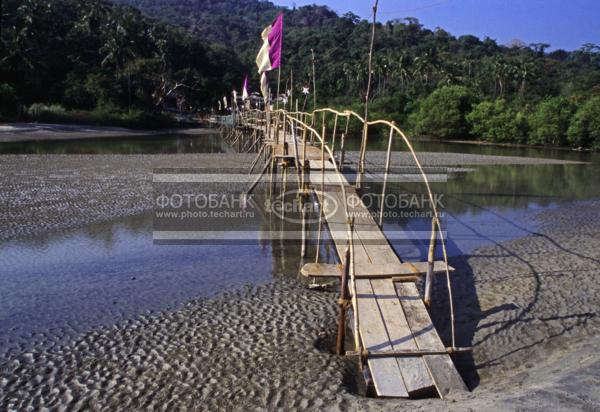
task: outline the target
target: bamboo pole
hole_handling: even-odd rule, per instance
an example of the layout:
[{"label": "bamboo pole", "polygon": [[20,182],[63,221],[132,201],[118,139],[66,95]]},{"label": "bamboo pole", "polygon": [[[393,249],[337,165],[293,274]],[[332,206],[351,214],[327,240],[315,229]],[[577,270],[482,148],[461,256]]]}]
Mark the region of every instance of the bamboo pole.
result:
[{"label": "bamboo pole", "polygon": [[312,63],[313,93],[313,113],[316,109],[317,105],[317,98],[316,79],[315,60],[314,51],[315,50],[311,49]]},{"label": "bamboo pole", "polygon": [[307,128],[303,126],[303,135],[302,139],[303,139],[302,160],[303,170],[302,181],[303,189],[306,182],[305,173],[306,170],[310,170],[309,166],[307,169],[306,151],[307,141]]},{"label": "bamboo pole", "polygon": [[[353,331],[355,346],[355,350],[360,351],[361,349],[360,331],[359,326],[360,326],[359,319],[357,296],[355,266],[353,233],[354,231],[354,217],[349,217],[348,226],[348,236],[350,248],[350,279],[352,295],[351,294],[353,311]],[[346,206],[347,204],[347,200],[345,200]],[[343,190],[344,197],[346,196]]]},{"label": "bamboo pole", "polygon": [[290,95],[288,96],[290,104],[290,111],[294,110],[293,109],[293,93],[294,87],[293,80],[293,67],[290,72]]},{"label": "bamboo pole", "polygon": [[346,118],[346,123],[345,130],[341,137],[340,155],[339,166],[338,168],[343,172],[345,157],[345,140],[348,133],[350,121],[350,114],[348,114]]},{"label": "bamboo pole", "polygon": [[388,145],[385,168],[383,186],[382,190],[381,203],[379,213],[379,226],[382,227],[383,225],[383,214],[385,202],[385,198],[387,185],[387,180],[389,175],[389,171],[391,158],[391,152],[393,139],[394,129],[390,127],[390,132],[389,136]]},{"label": "bamboo pole", "polygon": [[281,197],[281,205],[282,203],[281,217],[282,223],[285,219],[285,213],[286,209],[285,204],[286,200],[287,180],[287,172],[288,166],[287,159],[285,159],[282,163],[282,174]]},{"label": "bamboo pole", "polygon": [[321,203],[319,213],[317,245],[316,258],[315,262],[318,263],[319,256],[320,252],[320,246],[322,227],[322,223],[324,215],[323,210],[324,203],[326,199],[324,195],[324,179],[325,169],[324,165],[325,151],[325,125],[326,127],[325,118],[325,112],[323,112],[323,119],[321,141]]},{"label": "bamboo pole", "polygon": [[301,251],[300,254],[303,259],[306,255],[306,221],[305,198],[305,194],[302,190],[300,194],[301,198],[301,213],[302,217],[301,232],[302,230],[301,237]]},{"label": "bamboo pole", "polygon": [[373,18],[371,40],[368,58],[368,77],[367,88],[365,96],[365,111],[362,140],[359,162],[359,173],[357,177],[357,187],[360,187],[364,171],[364,160],[366,153],[366,147],[368,135],[368,110],[372,79],[372,64],[374,43],[376,27],[376,18],[378,6],[378,0],[376,0],[373,9]]},{"label": "bamboo pole", "polygon": [[337,128],[338,123],[338,119],[339,115],[337,114],[335,114],[335,118],[333,131],[332,136],[332,152],[334,155],[335,158],[335,144]]},{"label": "bamboo pole", "polygon": [[434,266],[435,253],[437,236],[437,220],[434,216],[432,219],[432,229],[430,242],[428,254],[428,264],[425,283],[424,297],[424,301],[425,305],[429,307],[431,303],[431,295],[433,278]]},{"label": "bamboo pole", "polygon": [[280,92],[281,74],[281,64],[278,69],[278,77],[277,86],[276,105],[276,110],[280,109],[279,108],[279,98]]},{"label": "bamboo pole", "polygon": [[264,166],[260,174],[249,188],[246,193],[246,194],[250,194],[259,182],[260,180],[267,170],[270,164],[270,159],[267,161],[266,161]]},{"label": "bamboo pole", "polygon": [[336,351],[338,355],[345,355],[345,350],[346,312],[349,301],[348,280],[350,269],[350,249],[346,248],[344,256],[344,269],[342,273],[340,284],[340,296],[338,302],[339,307],[337,339],[336,346]]},{"label": "bamboo pole", "polygon": [[343,171],[344,159],[345,147],[344,149],[345,145],[346,134],[344,132],[341,136],[340,151],[340,155],[338,169],[339,167],[340,171]]}]

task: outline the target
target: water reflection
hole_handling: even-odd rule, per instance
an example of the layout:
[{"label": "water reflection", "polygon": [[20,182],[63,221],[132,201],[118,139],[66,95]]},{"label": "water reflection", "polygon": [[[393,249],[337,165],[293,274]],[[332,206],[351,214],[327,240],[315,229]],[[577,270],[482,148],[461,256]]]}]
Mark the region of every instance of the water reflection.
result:
[{"label": "water reflection", "polygon": [[272,279],[272,250],[270,244],[256,245],[195,245],[157,246],[152,243],[152,216],[148,214],[38,237],[31,240],[9,242],[0,245],[0,260],[4,263],[0,281],[0,351],[35,342],[34,333],[46,333],[56,337],[82,331],[93,325],[112,324],[116,320],[149,310],[165,310],[194,298],[213,296],[223,291],[249,284],[265,283]]},{"label": "water reflection", "polygon": [[[116,320],[149,310],[165,310],[193,298],[212,296],[222,291],[248,284],[261,284],[280,276],[296,276],[302,262],[299,242],[268,240],[246,245],[187,245],[159,246],[152,243],[152,215],[142,215],[57,233],[42,235],[33,239],[0,244],[0,261],[4,263],[0,282],[0,349],[14,348],[37,339],[32,333],[51,330],[52,335],[62,336],[100,324],[111,324]],[[536,222],[532,217],[534,212],[575,201],[600,197],[600,162],[597,154],[537,150],[528,148],[504,148],[428,142],[417,142],[417,151],[439,151],[502,155],[521,155],[559,158],[593,162],[585,165],[522,165],[478,166],[473,172],[452,174],[447,183],[433,183],[433,191],[443,194],[443,224],[447,232],[450,256],[466,255],[478,247],[524,236],[536,229]],[[171,136],[111,140],[101,139],[61,142],[39,142],[0,145],[1,153],[158,153],[225,152],[229,150],[217,135]],[[385,230],[429,231],[429,218],[401,217],[385,219]],[[394,242],[394,247],[403,259],[426,260],[427,239]],[[335,262],[336,252],[324,231],[319,261]],[[391,193],[423,193],[423,185],[404,183],[387,186]],[[257,232],[286,229],[286,223],[276,219],[256,227]],[[314,261],[316,249],[316,233],[313,227],[306,261]],[[385,149],[384,140],[371,139],[371,148]],[[380,188],[375,185],[369,189],[379,194]]]},{"label": "water reflection", "polygon": [[233,152],[230,148],[217,133],[211,134],[192,135],[180,134],[157,135],[144,137],[115,137],[71,140],[36,141],[26,142],[12,142],[0,144],[0,154],[164,154],[187,153],[220,153]]},{"label": "water reflection", "polygon": [[[456,256],[470,253],[475,248],[524,236],[535,231],[538,226],[534,216],[536,212],[546,209],[568,204],[574,201],[591,199],[600,197],[600,182],[596,177],[600,172],[600,163],[559,165],[509,165],[479,166],[474,172],[452,174],[446,183],[432,183],[433,192],[442,194],[443,224],[448,233],[450,255]],[[385,230],[402,230],[425,231],[430,230],[430,218],[401,218],[385,220]],[[422,260],[427,257],[427,241],[415,241],[398,242],[394,245],[400,256],[415,258]],[[423,185],[406,183],[391,185],[390,192],[399,194],[404,193],[424,193]]]}]

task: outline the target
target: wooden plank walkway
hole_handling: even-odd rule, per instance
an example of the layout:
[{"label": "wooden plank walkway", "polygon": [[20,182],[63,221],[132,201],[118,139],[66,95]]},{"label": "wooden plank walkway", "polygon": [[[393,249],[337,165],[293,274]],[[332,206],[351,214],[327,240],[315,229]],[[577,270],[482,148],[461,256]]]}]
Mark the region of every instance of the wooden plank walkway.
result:
[{"label": "wooden plank walkway", "polygon": [[[395,282],[397,277],[423,274],[426,270],[426,262],[402,262],[393,249],[353,187],[344,177],[332,172],[336,168],[329,162],[322,162],[321,148],[307,144],[305,152],[311,171],[308,182],[322,207],[325,220],[340,261],[343,265],[348,239],[347,218],[343,204],[347,202],[350,215],[354,217],[354,227],[352,235],[354,246],[355,278],[360,339],[366,352],[413,351],[434,352],[439,354],[404,356],[367,356],[367,362],[377,395],[383,397],[404,397],[419,396],[437,391],[442,398],[454,391],[464,391],[466,388],[443,344],[433,324],[414,282]],[[304,274],[316,276],[320,270],[322,276],[339,277],[342,265],[307,264],[302,270]],[[287,153],[284,153],[284,145],[271,142],[275,156],[281,158],[295,158],[294,145],[291,136],[280,136],[280,141],[287,141]],[[444,270],[443,262],[435,262],[435,272]],[[304,148],[299,144],[299,160],[303,160]],[[339,187],[340,183],[345,186],[346,199]],[[324,192],[320,191],[324,181]]]}]

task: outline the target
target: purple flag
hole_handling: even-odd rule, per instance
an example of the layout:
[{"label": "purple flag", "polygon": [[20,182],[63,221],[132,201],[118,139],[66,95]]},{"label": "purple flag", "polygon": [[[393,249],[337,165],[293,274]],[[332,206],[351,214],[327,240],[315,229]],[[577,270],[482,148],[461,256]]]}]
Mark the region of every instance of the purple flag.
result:
[{"label": "purple flag", "polygon": [[269,56],[271,64],[271,69],[275,69],[281,66],[282,43],[283,37],[283,14],[280,14],[271,25],[271,30],[268,37],[268,41],[270,46],[269,52]]}]

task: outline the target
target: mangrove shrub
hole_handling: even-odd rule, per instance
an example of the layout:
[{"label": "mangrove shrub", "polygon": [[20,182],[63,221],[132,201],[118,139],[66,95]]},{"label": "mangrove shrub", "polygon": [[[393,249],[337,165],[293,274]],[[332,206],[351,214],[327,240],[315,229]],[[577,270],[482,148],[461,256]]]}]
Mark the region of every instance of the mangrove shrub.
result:
[{"label": "mangrove shrub", "polygon": [[511,142],[520,143],[524,141],[527,135],[527,121],[524,114],[514,109],[503,99],[499,99],[494,101],[484,101],[475,106],[472,112],[467,115],[467,119],[471,127],[471,132],[476,136],[490,142]]},{"label": "mangrove shrub", "polygon": [[471,107],[472,96],[466,87],[462,86],[444,86],[433,91],[422,103],[414,119],[415,132],[419,134],[443,138],[464,137],[468,134],[468,126],[465,117]]}]

